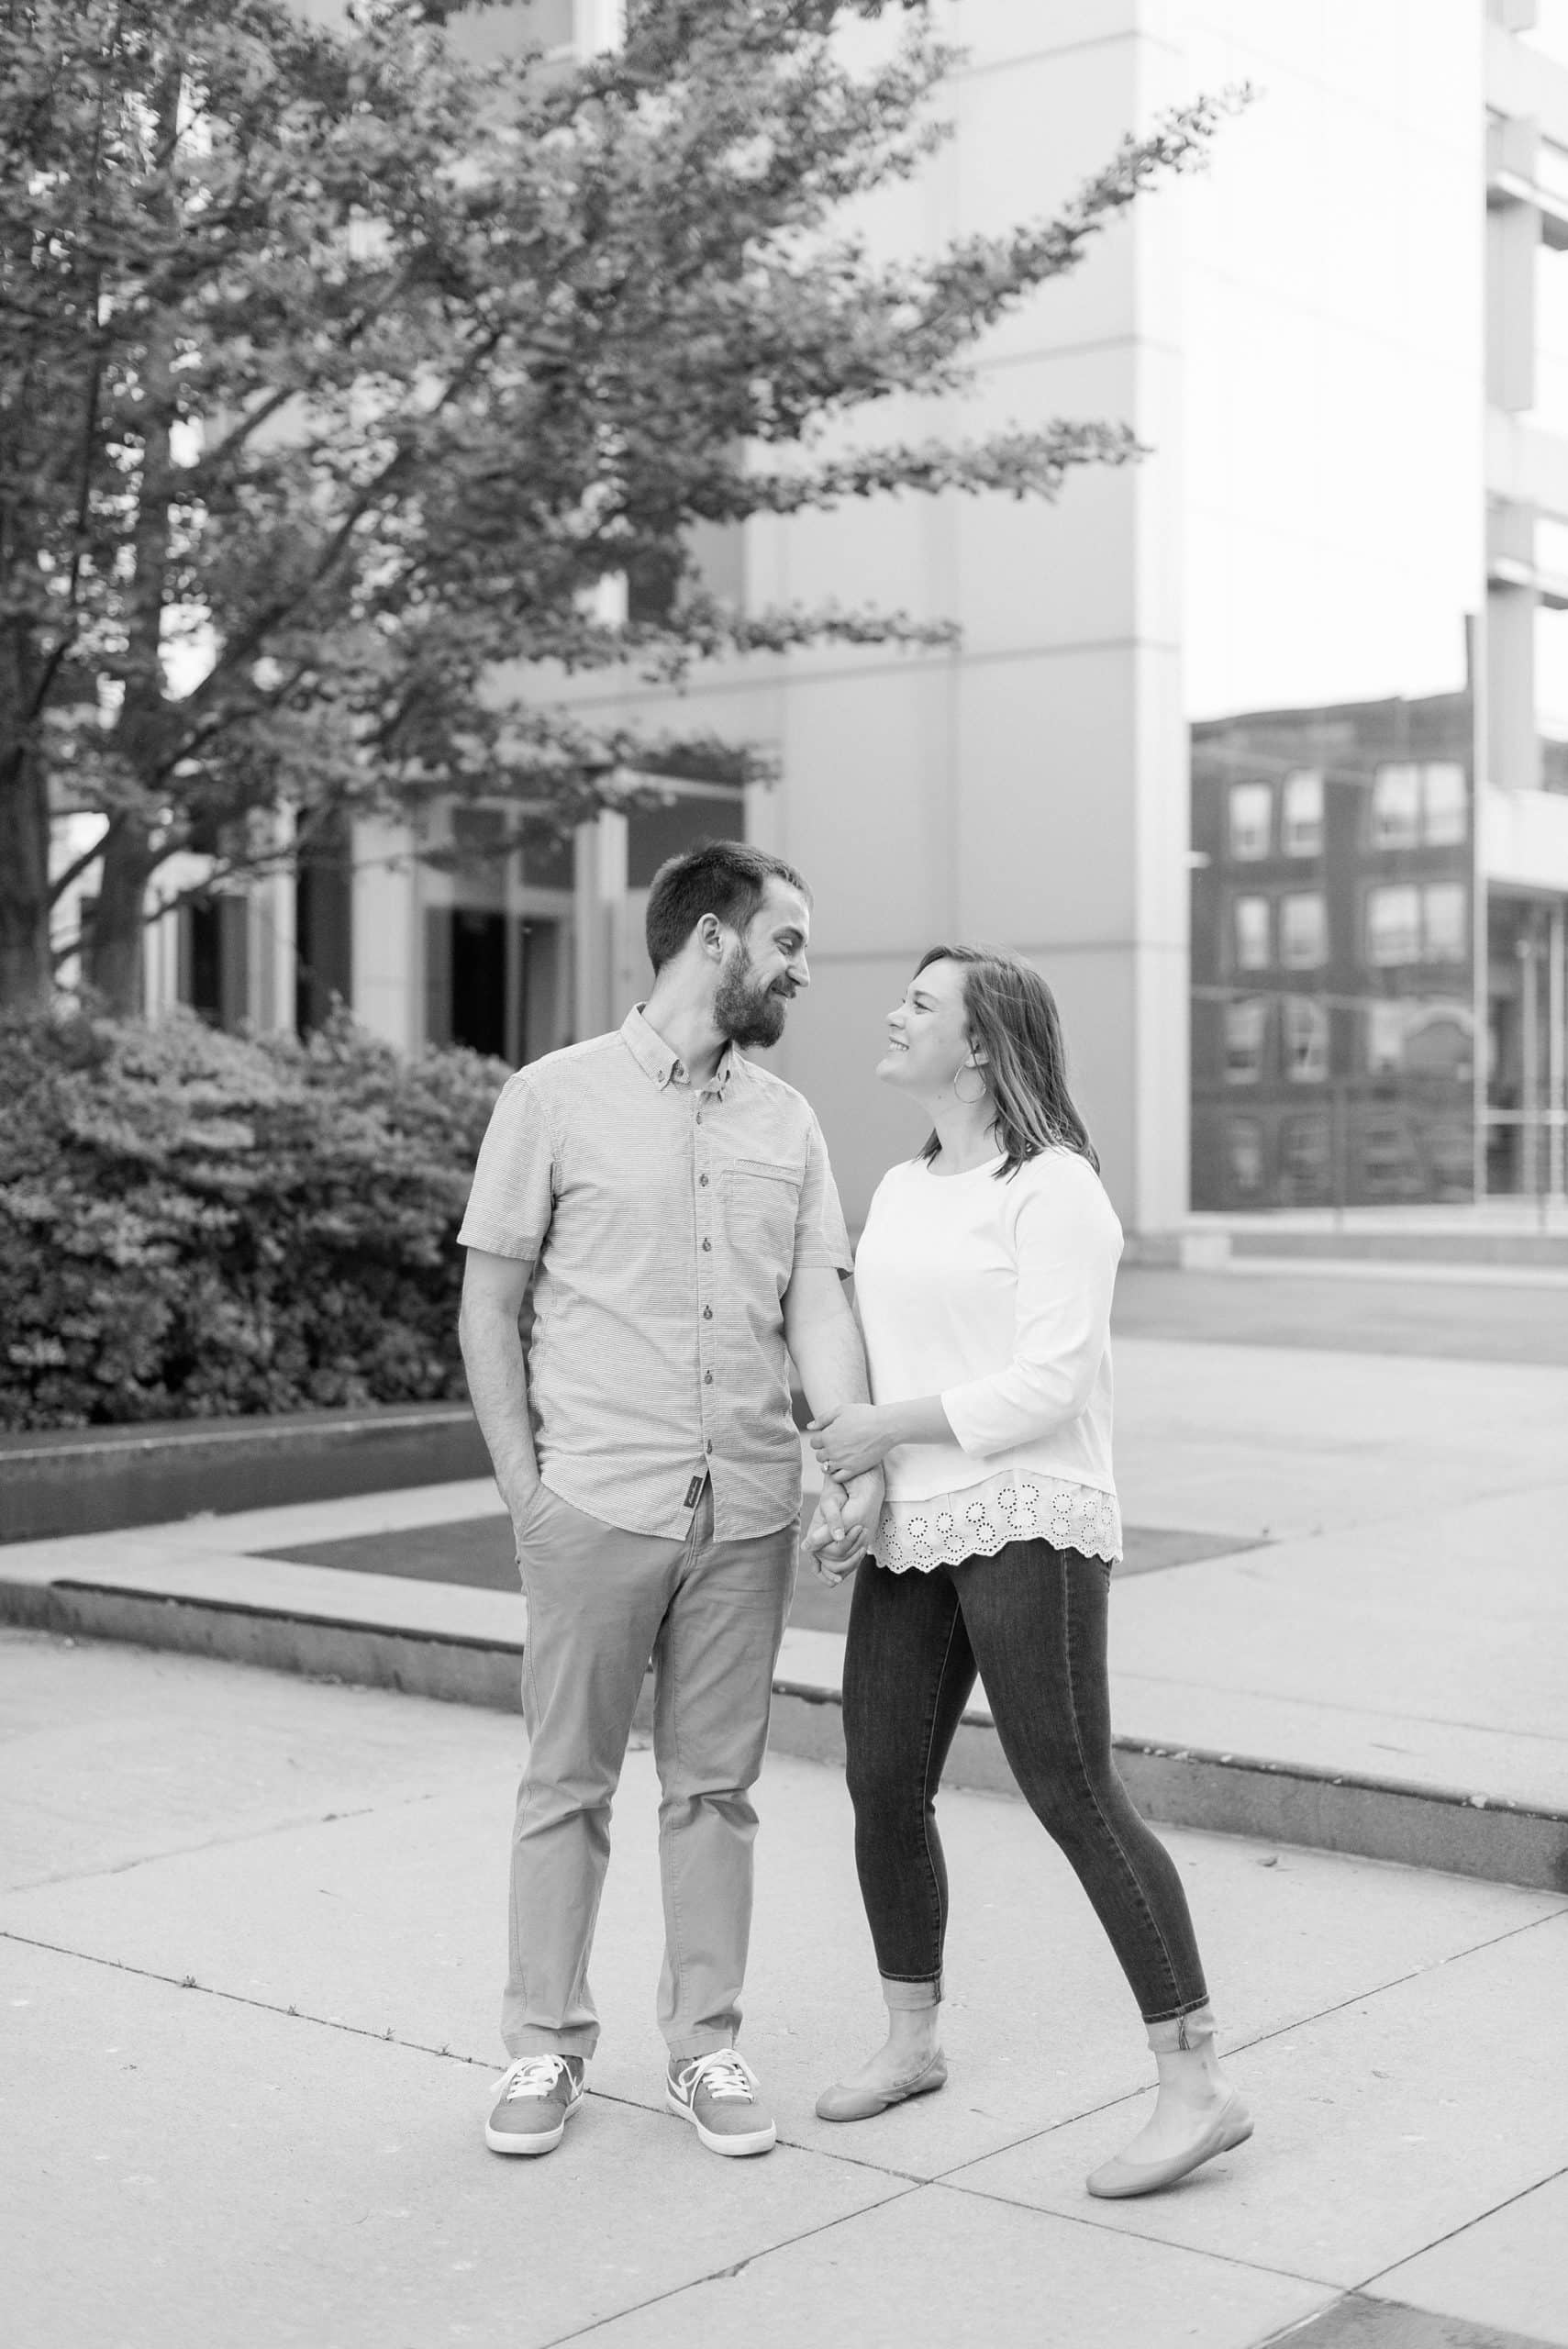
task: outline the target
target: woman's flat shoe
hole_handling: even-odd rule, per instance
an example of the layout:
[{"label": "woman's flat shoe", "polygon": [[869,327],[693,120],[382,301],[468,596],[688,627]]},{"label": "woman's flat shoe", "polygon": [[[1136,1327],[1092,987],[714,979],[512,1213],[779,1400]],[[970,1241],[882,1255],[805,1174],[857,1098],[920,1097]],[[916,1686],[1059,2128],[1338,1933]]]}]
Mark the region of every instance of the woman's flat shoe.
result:
[{"label": "woman's flat shoe", "polygon": [[1086,2182],[1089,2194],[1104,2199],[1127,2199],[1161,2190],[1182,2178],[1210,2159],[1244,2143],[1252,2133],[1253,2122],[1239,2095],[1235,2091],[1207,2130],[1184,2151],[1157,2163],[1137,2164],[1117,2156],[1091,2174]]},{"label": "woman's flat shoe", "polygon": [[948,2080],[945,2060],[940,2050],[921,2072],[906,2083],[883,2090],[853,2088],[838,2085],[824,2089],[816,2102],[817,2116],[830,2121],[848,2122],[873,2117],[904,2101],[940,2089]]}]

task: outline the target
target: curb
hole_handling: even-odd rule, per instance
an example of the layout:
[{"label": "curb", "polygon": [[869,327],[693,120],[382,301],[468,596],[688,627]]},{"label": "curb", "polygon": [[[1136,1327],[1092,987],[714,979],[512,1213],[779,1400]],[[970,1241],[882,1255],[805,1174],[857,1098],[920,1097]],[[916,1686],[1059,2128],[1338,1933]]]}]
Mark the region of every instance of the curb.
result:
[{"label": "curb", "polygon": [[[1116,1739],[1117,1765],[1140,1811],[1164,1824],[1385,1861],[1545,1891],[1568,1892],[1568,1812],[1544,1810],[1436,1787],[1328,1772],[1257,1757]],[[0,1579],[0,1622],[71,1637],[120,1642],[509,1711],[517,1709],[522,1642],[377,1628],[317,1612],[285,1612],[237,1600],[186,1599],[73,1580],[36,1583]],[[785,1667],[774,1683],[770,1743],[776,1750],[841,1770],[845,1757],[839,1688]],[[961,1722],[943,1779],[952,1787],[1018,1797],[990,1717],[975,1711]],[[646,1733],[651,1723],[651,1691],[645,1688],[636,1725]]]}]

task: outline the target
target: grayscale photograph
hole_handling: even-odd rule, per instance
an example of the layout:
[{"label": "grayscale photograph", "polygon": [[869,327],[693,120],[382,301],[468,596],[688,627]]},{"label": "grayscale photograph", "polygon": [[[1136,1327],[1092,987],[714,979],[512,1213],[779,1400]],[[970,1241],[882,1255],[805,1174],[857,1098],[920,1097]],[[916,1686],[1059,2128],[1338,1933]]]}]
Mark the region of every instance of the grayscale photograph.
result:
[{"label": "grayscale photograph", "polygon": [[1568,0],[0,0],[0,2326],[7,2349],[1568,2349]]}]

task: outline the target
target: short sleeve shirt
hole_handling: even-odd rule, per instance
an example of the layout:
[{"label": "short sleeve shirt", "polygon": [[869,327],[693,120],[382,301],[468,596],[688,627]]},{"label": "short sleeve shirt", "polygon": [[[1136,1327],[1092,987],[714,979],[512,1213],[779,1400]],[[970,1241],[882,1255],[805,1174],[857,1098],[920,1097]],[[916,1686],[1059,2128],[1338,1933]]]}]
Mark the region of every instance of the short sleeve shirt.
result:
[{"label": "short sleeve shirt", "polygon": [[682,1537],[706,1478],[712,1479],[715,1538],[742,1540],[779,1530],[800,1508],[800,1450],[791,1409],[782,1302],[795,1270],[818,1265],[847,1275],[852,1265],[843,1218],[817,1119],[798,1092],[728,1047],[708,1085],[698,1089],[637,1007],[618,1031],[554,1052],[515,1074],[500,1094],[483,1144],[460,1240],[468,1248],[537,1264],[528,1377],[540,1472],[550,1490],[594,1517],[630,1531]]}]

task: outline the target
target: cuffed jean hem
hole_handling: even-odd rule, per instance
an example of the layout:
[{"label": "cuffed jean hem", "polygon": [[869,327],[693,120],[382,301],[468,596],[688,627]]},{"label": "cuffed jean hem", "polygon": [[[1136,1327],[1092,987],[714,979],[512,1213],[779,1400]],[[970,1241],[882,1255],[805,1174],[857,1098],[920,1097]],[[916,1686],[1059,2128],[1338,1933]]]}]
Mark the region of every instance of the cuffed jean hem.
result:
[{"label": "cuffed jean hem", "polygon": [[734,2047],[737,2033],[711,2028],[684,2034],[678,2043],[669,2044],[669,2055],[672,2062],[684,2063],[712,2052]]},{"label": "cuffed jean hem", "polygon": [[914,1980],[884,1976],[880,1977],[884,2001],[889,2010],[918,2011],[936,2007],[941,2002],[943,1994],[941,1975],[930,1978]]},{"label": "cuffed jean hem", "polygon": [[1167,2054],[1187,2049],[1215,2037],[1218,2025],[1207,1998],[1174,2016],[1146,2021],[1148,2043],[1154,2054]]},{"label": "cuffed jean hem", "polygon": [[514,2060],[529,2055],[552,2054],[575,2056],[584,2061],[591,2059],[596,2050],[598,2028],[556,2031],[541,2026],[526,2026],[502,2034],[508,2059]]}]

